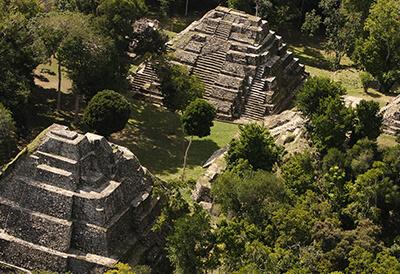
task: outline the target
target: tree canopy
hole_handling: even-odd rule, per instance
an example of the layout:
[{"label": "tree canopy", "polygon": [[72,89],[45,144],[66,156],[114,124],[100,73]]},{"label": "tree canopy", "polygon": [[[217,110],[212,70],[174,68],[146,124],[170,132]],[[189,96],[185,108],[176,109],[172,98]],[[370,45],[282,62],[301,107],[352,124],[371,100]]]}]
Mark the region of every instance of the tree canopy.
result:
[{"label": "tree canopy", "polygon": [[233,168],[242,161],[247,161],[255,170],[260,169],[271,171],[273,167],[273,165],[279,161],[283,153],[283,148],[276,145],[274,140],[267,129],[263,126],[255,123],[251,123],[239,127],[240,133],[238,139],[233,139],[230,144],[226,157],[228,168]]},{"label": "tree canopy", "polygon": [[384,91],[388,92],[396,81],[400,80],[400,53],[398,49],[400,48],[400,19],[398,15],[400,11],[400,3],[396,0],[378,0],[372,6],[370,12],[366,21],[364,29],[368,35],[364,38],[362,37],[358,40],[355,54],[357,62],[360,64],[380,82]]},{"label": "tree canopy", "polygon": [[112,133],[122,130],[125,126],[128,120],[131,111],[131,107],[130,103],[126,100],[124,96],[111,90],[103,90],[105,91],[98,92],[90,101],[87,107],[86,107],[83,119],[83,123],[91,130],[95,131],[95,132],[105,136],[109,136]]}]

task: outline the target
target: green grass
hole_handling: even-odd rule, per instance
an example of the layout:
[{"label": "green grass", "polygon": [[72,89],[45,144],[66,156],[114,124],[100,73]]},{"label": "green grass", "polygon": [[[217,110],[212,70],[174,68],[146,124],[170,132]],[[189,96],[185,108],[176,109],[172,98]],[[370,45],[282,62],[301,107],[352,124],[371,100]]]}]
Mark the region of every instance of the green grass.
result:
[{"label": "green grass", "polygon": [[[142,165],[148,168],[154,174],[165,180],[171,180],[179,178],[182,171],[183,157],[187,142],[182,131],[179,115],[175,114],[163,109],[144,102],[135,101],[133,103],[133,112],[127,125],[123,131],[112,135],[111,141],[129,148],[139,159]],[[238,125],[215,121],[211,131],[211,135],[204,138],[193,138],[192,146],[189,152],[186,178],[195,180],[200,177],[204,170],[201,166],[211,155],[216,150],[223,147],[228,144],[238,131]]]},{"label": "green grass", "polygon": [[301,63],[305,64],[307,72],[312,76],[320,76],[327,77],[342,84],[346,89],[348,95],[368,100],[376,101],[382,106],[386,105],[393,97],[394,95],[383,94],[374,89],[370,88],[366,94],[364,91],[359,76],[360,71],[356,68],[351,60],[346,56],[343,57],[340,65],[340,69],[336,70],[333,70],[330,62],[333,56],[322,48],[322,42],[315,38],[311,39],[296,35],[296,37],[292,38],[291,46],[289,47],[295,56],[299,58]]}]

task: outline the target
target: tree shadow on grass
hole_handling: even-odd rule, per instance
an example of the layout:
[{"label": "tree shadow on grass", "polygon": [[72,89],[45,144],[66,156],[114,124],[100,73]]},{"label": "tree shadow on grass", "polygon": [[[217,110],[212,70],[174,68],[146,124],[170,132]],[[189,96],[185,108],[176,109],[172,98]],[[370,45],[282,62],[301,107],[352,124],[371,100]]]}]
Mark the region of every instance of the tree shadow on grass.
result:
[{"label": "tree shadow on grass", "polygon": [[[162,108],[146,103],[134,101],[131,117],[126,127],[120,132],[116,133],[111,136],[110,141],[129,148],[138,158],[142,164],[155,174],[170,174],[178,172],[178,169],[182,167],[184,153],[187,143],[181,127],[180,117],[177,113],[172,113]],[[203,139],[194,139],[189,154],[188,167],[202,165],[214,151],[219,148],[217,144],[208,138]]]},{"label": "tree shadow on grass", "polygon": [[25,146],[39,134],[43,130],[52,124],[57,123],[70,126],[74,118],[73,107],[73,94],[62,94],[62,111],[56,111],[57,99],[57,93],[55,89],[47,89],[37,86],[35,86],[30,94],[27,106],[25,110],[25,118],[21,133],[20,145]]},{"label": "tree shadow on grass", "polygon": [[188,166],[202,166],[205,162],[214,152],[220,148],[213,140],[206,138],[202,139],[196,139],[192,141],[192,144],[189,152],[188,159]]}]

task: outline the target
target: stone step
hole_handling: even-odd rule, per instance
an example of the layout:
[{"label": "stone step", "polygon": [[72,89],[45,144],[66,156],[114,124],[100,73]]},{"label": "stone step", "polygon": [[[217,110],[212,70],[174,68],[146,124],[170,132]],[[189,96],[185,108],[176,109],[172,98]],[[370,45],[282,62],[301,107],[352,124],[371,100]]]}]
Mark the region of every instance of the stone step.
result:
[{"label": "stone step", "polygon": [[75,251],[71,249],[68,253],[58,251],[39,245],[28,242],[10,235],[4,231],[0,231],[0,256],[0,260],[11,264],[15,263],[16,257],[18,260],[18,265],[24,268],[32,270],[44,269],[58,273],[63,273],[70,271],[73,273],[82,273],[82,268],[90,270],[94,265],[101,265],[109,268],[117,263],[117,261],[113,259],[99,256],[94,254],[83,254],[79,251]]},{"label": "stone step", "polygon": [[74,174],[78,174],[78,167],[77,163],[79,163],[75,160],[70,159],[66,157],[61,156],[51,153],[44,152],[39,150],[34,153],[34,155],[38,157],[38,163],[40,164],[44,164],[65,170]]},{"label": "stone step", "polygon": [[39,164],[36,168],[37,170],[35,178],[36,180],[44,182],[47,184],[53,185],[67,190],[74,191],[77,189],[77,185],[79,181],[79,178],[73,176],[73,173],[65,170],[50,166],[46,164]]},{"label": "stone step", "polygon": [[266,105],[261,103],[257,103],[251,104],[253,103],[247,103],[245,107],[247,111],[261,112],[263,113],[265,109]]},{"label": "stone step", "polygon": [[[53,217],[66,220],[70,220],[72,217],[72,209],[74,192],[65,190],[45,183],[36,181],[32,178],[17,176],[14,180],[6,183],[1,186],[1,193],[4,198],[17,203],[21,206],[30,210],[40,212]],[[29,198],[25,197],[29,194]]]},{"label": "stone step", "polygon": [[0,248],[2,252],[0,252],[0,260],[12,264],[18,263],[19,266],[30,270],[47,269],[45,270],[54,271],[57,273],[65,273],[68,269],[68,256],[62,252],[58,252],[52,249],[43,247],[20,239],[9,234],[4,231],[0,231]]},{"label": "stone step", "polygon": [[71,235],[72,231],[72,222],[57,218],[41,213],[32,211],[22,207],[18,204],[2,197],[0,197],[0,214],[2,229],[9,234],[13,236],[32,243],[56,250],[64,252],[68,250],[70,246]]},{"label": "stone step", "polygon": [[221,67],[217,64],[212,64],[206,63],[208,64],[199,64],[194,68],[193,72],[199,71],[208,72],[219,73]]}]

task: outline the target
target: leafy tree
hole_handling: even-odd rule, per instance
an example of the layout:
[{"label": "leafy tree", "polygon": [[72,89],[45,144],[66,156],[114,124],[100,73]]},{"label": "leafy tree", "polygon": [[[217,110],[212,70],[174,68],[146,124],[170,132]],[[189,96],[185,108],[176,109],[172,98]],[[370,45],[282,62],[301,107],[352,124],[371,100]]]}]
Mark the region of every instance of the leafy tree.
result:
[{"label": "leafy tree", "polygon": [[124,96],[111,90],[105,90],[98,93],[92,98],[84,112],[83,123],[90,129],[95,131],[95,132],[105,136],[108,136],[114,132],[122,130],[125,126],[128,120],[130,115],[131,107],[130,103],[126,100]]},{"label": "leafy tree", "polygon": [[125,53],[128,47],[129,42],[132,34],[132,25],[133,21],[146,14],[147,8],[144,0],[100,0],[97,10],[98,15],[99,15],[105,20],[100,20],[102,25],[108,32],[111,37],[113,37],[121,54]]},{"label": "leafy tree", "polygon": [[382,115],[378,112],[380,112],[380,108],[379,103],[372,101],[361,100],[360,102],[354,110],[355,114],[353,127],[352,142],[366,137],[372,140],[376,140],[381,133],[382,122],[383,120]]},{"label": "leafy tree", "polygon": [[347,139],[347,133],[349,132],[351,124],[351,118],[349,110],[345,106],[343,100],[339,97],[332,97],[324,100],[320,105],[321,113],[314,114],[311,118],[309,123],[307,126],[313,142],[320,151],[324,152],[328,149],[334,147],[342,149]]},{"label": "leafy tree", "polygon": [[80,28],[64,37],[63,41],[57,52],[58,57],[62,64],[66,67],[69,78],[73,81],[73,88],[75,95],[75,122],[79,111],[79,105],[82,95],[90,98],[99,91],[108,88],[115,88],[116,83],[120,82],[119,65],[117,53],[112,40],[98,33],[88,21],[88,17],[81,15],[79,23]]},{"label": "leafy tree", "polygon": [[400,145],[396,145],[398,146],[387,148],[385,149],[383,153],[383,158],[382,160],[385,164],[387,168],[387,175],[398,185],[400,185]]},{"label": "leafy tree", "polygon": [[272,222],[272,228],[277,231],[276,245],[283,248],[289,248],[293,246],[311,244],[312,236],[311,232],[314,225],[319,221],[327,219],[332,217],[332,213],[330,205],[328,201],[322,201],[318,195],[311,191],[307,191],[304,195],[300,196],[296,204],[292,207],[281,207],[273,213]]},{"label": "leafy tree", "polygon": [[337,167],[341,169],[345,168],[347,164],[346,160],[346,156],[345,152],[342,151],[337,148],[332,148],[328,149],[326,154],[322,159],[322,164],[321,169],[322,167],[322,172],[328,172],[331,168],[336,166]]},{"label": "leafy tree", "polygon": [[257,226],[246,221],[242,219],[234,219],[232,220],[222,219],[220,223],[217,224],[217,228],[215,233],[216,237],[216,244],[219,248],[220,258],[225,269],[230,272],[241,267],[243,263],[244,255],[246,251],[246,246],[256,240],[262,236],[262,232]]},{"label": "leafy tree", "polygon": [[36,10],[29,5],[30,1],[0,1],[0,31],[1,35],[0,44],[0,76],[0,102],[12,112],[16,121],[20,125],[24,125],[25,112],[30,92],[33,85],[33,69],[41,62],[43,55],[43,49],[41,41],[32,30],[32,19],[29,17],[34,16]]},{"label": "leafy tree", "polygon": [[167,238],[167,247],[168,257],[179,273],[202,273],[207,269],[214,266],[216,262],[212,253],[214,246],[214,236],[211,230],[209,217],[205,211],[198,206],[195,211],[182,217],[177,220],[174,226],[174,231]]},{"label": "leafy tree", "polygon": [[316,174],[314,161],[313,158],[315,157],[308,152],[300,154],[296,154],[288,159],[281,167],[280,170],[283,178],[286,184],[295,194],[299,195],[304,194],[308,190],[314,188],[313,183],[314,185]]},{"label": "leafy tree", "polygon": [[275,144],[274,138],[270,134],[268,130],[263,126],[252,122],[251,124],[243,125],[239,126],[240,133],[239,138],[232,140],[228,151],[226,157],[228,168],[232,169],[238,164],[240,160],[247,160],[248,162],[254,169],[272,170],[274,164],[278,162],[283,154],[283,148]]},{"label": "leafy tree", "polygon": [[385,92],[389,92],[394,83],[400,79],[400,53],[397,48],[400,48],[400,19],[398,15],[400,11],[400,2],[396,0],[378,0],[371,8],[370,13],[366,21],[364,29],[367,33],[367,37],[359,39],[356,47],[355,58],[359,64],[375,78],[380,82],[382,88]]},{"label": "leafy tree", "polygon": [[200,138],[210,135],[210,130],[213,125],[213,121],[216,115],[216,110],[211,104],[206,101],[202,99],[196,99],[188,105],[183,114],[181,118],[182,123],[183,127],[185,133],[190,136],[189,142],[184,156],[184,161],[182,179],[184,179],[184,174],[187,162],[188,153],[191,145],[193,136],[196,136]]},{"label": "leafy tree", "polygon": [[346,166],[351,169],[351,174],[355,177],[367,171],[371,168],[373,164],[379,157],[378,150],[378,146],[376,142],[368,139],[361,139],[350,149],[346,152]]},{"label": "leafy tree", "polygon": [[271,216],[271,213],[281,204],[288,201],[289,195],[283,182],[273,174],[261,170],[249,173],[242,177],[232,172],[226,172],[213,183],[212,188],[212,193],[217,203],[221,204],[222,208],[226,213],[230,213],[245,219],[253,223],[260,224],[266,223]]},{"label": "leafy tree", "polygon": [[[42,39],[45,46],[47,58],[54,56],[58,64],[58,86],[57,109],[61,110],[61,97],[62,67],[67,61],[65,58],[79,58],[80,56],[67,55],[64,51],[68,51],[67,44],[71,42],[72,37],[76,37],[79,39],[91,39],[85,36],[87,32],[94,33],[90,18],[78,12],[50,12],[38,18],[35,23],[36,27],[36,31]],[[72,63],[69,59],[68,63]]]},{"label": "leafy tree", "polygon": [[339,84],[333,81],[328,78],[320,77],[310,77],[305,83],[301,90],[297,93],[296,100],[296,104],[299,109],[306,117],[310,117],[312,114],[320,112],[322,108],[320,106],[323,101],[327,98],[330,97],[342,96],[346,93],[345,89]]},{"label": "leafy tree", "polygon": [[157,71],[161,84],[161,91],[163,95],[163,105],[167,108],[172,111],[181,111],[185,109],[189,104],[197,98],[202,97],[204,90],[204,86],[202,82],[197,77],[190,75],[185,67],[179,65],[175,65],[168,62],[164,60],[160,60]]},{"label": "leafy tree", "polygon": [[66,11],[75,12],[80,12],[86,14],[95,14],[100,1],[96,0],[55,0],[55,4],[56,10],[64,12]]},{"label": "leafy tree", "polygon": [[134,49],[135,54],[143,55],[146,53],[156,54],[160,54],[164,52],[166,48],[165,44],[167,43],[168,37],[165,33],[160,30],[153,28],[148,27],[142,32],[133,35],[136,42]]},{"label": "leafy tree", "polygon": [[371,74],[367,72],[363,71],[362,71],[359,76],[360,76],[360,80],[363,87],[365,93],[368,93],[368,89],[371,85],[374,80]]},{"label": "leafy tree", "polygon": [[373,167],[373,168],[358,176],[355,182],[349,182],[346,186],[350,203],[345,210],[345,212],[350,214],[355,220],[366,218],[373,220],[377,223],[386,223],[390,215],[389,211],[394,210],[395,213],[400,203],[400,196],[399,187],[392,182],[385,174],[385,165],[381,162],[376,162]]},{"label": "leafy tree", "polygon": [[0,166],[8,161],[13,153],[16,151],[17,138],[16,137],[16,129],[14,121],[10,112],[0,103]]}]

